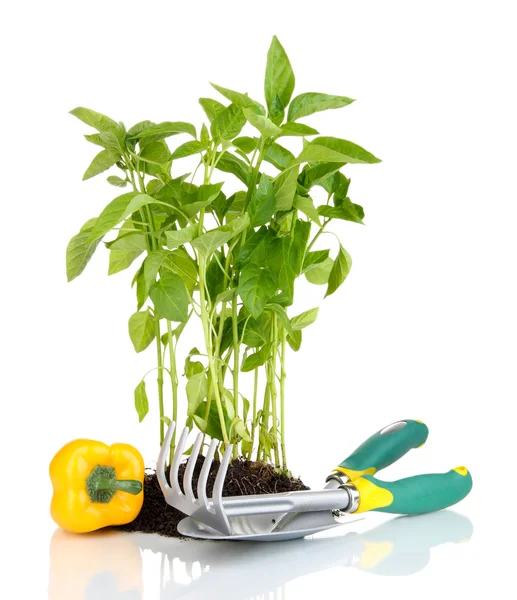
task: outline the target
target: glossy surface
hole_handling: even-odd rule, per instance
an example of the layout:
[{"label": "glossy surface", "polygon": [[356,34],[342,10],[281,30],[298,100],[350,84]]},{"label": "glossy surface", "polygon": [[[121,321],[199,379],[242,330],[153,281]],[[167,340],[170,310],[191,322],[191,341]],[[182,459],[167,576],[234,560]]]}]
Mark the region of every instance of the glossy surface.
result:
[{"label": "glossy surface", "polygon": [[443,570],[443,551],[448,544],[448,556],[461,559],[462,553],[468,552],[468,543],[473,533],[472,522],[466,517],[451,510],[424,516],[395,518],[370,527],[363,521],[357,521],[322,537],[268,544],[176,540],[153,535],[106,532],[85,536],[76,536],[57,530],[51,538],[50,551],[49,600],[101,600],[194,599],[227,598],[231,600],[243,600],[249,598],[299,598],[301,589],[313,589],[315,583],[323,577],[331,589],[330,581],[346,580],[349,586],[362,580],[372,592],[384,577],[416,575],[427,570],[435,573]]}]

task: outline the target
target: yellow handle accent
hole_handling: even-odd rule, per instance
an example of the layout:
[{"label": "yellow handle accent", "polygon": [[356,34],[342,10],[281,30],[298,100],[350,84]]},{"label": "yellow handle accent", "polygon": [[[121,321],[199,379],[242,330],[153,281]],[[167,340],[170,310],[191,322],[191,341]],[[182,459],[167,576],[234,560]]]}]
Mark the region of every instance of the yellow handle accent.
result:
[{"label": "yellow handle accent", "polygon": [[367,479],[360,478],[352,482],[359,492],[359,506],[355,513],[367,512],[368,511],[389,506],[393,501],[393,496],[391,492],[379,487]]},{"label": "yellow handle accent", "polygon": [[467,468],[463,466],[459,466],[459,467],[452,469],[452,470],[456,472],[462,476],[466,476],[469,472]]},{"label": "yellow handle accent", "polygon": [[335,472],[339,472],[347,476],[349,480],[353,482],[360,477],[367,474],[370,475],[374,475],[376,471],[376,467],[372,467],[362,471],[356,470],[340,467],[336,467],[334,470]]}]

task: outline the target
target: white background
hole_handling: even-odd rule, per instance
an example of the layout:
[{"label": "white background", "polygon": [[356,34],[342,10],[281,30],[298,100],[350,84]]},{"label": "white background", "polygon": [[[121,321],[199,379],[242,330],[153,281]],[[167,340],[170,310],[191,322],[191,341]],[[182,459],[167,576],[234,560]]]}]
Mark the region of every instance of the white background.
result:
[{"label": "white background", "polygon": [[[422,418],[432,430],[427,444],[387,471],[387,479],[466,464],[474,475],[474,491],[451,516],[388,527],[375,554],[399,548],[387,575],[408,571],[416,555],[425,557],[414,575],[386,578],[364,563],[350,536],[271,547],[191,544],[135,536],[54,538],[50,598],[160,598],[180,597],[199,598],[310,598],[362,593],[410,598],[453,597],[510,585],[516,532],[512,509],[516,497],[511,457],[515,455],[513,416],[516,396],[516,162],[515,3],[510,1],[321,2],[135,2],[128,0],[65,2],[51,1],[4,3],[1,16],[2,96],[1,158],[2,174],[2,409],[1,413],[3,584],[16,592],[12,597],[46,598],[49,578],[49,543],[55,528],[47,512],[51,493],[47,472],[48,462],[63,443],[77,437],[134,443],[151,466],[157,452],[155,413],[139,426],[133,407],[132,389],[154,360],[152,350],[136,357],[127,335],[127,318],[135,310],[130,271],[107,278],[107,253],[101,248],[79,280],[66,284],[64,253],[68,240],[118,192],[101,177],[82,183],[81,176],[96,150],[81,138],[89,129],[66,113],[77,105],[90,107],[131,125],[141,119],[201,121],[198,96],[214,95],[208,80],[261,98],[265,56],[273,33],[287,49],[297,78],[295,93],[314,91],[348,95],[359,100],[350,107],[313,116],[309,121],[323,133],[353,140],[383,159],[380,165],[350,167],[352,199],[366,207],[366,227],[345,223],[335,226],[354,261],[352,273],[340,291],[325,301],[317,323],[306,331],[301,352],[288,356],[288,449],[291,469],[313,487],[321,485],[328,470],[367,436],[395,419]],[[324,291],[301,284],[299,310],[318,305]],[[383,519],[368,514],[365,521],[337,531],[339,536],[376,527]],[[102,577],[117,577],[120,593],[136,586],[135,596],[111,594]],[[193,560],[212,568],[191,583],[187,567]],[[471,526],[474,532],[467,544],[446,544]]]}]

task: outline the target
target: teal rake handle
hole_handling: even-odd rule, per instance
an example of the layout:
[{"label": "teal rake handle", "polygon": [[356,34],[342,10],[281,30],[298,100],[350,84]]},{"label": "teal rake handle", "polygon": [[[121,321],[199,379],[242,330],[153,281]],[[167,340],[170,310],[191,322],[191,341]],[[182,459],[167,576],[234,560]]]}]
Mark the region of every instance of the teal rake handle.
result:
[{"label": "teal rake handle", "polygon": [[378,471],[394,463],[412,449],[424,444],[428,436],[429,431],[426,425],[419,421],[408,419],[394,423],[376,433],[368,439],[334,469],[344,474],[352,481],[361,476],[367,474],[372,475]]},{"label": "teal rake handle", "polygon": [[419,475],[392,482],[385,482],[367,474],[354,481],[353,486],[359,491],[359,507],[356,512],[363,512],[373,510],[381,512],[413,515],[437,511],[453,505],[465,498],[472,488],[472,477],[466,467],[459,467],[446,473]]}]

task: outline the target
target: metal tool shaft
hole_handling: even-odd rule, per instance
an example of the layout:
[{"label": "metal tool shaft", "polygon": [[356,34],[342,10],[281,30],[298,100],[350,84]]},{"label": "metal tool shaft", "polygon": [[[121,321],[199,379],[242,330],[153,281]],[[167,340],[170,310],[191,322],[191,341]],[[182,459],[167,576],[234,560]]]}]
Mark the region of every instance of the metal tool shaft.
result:
[{"label": "metal tool shaft", "polygon": [[347,489],[329,489],[315,491],[309,490],[272,494],[222,497],[224,509],[229,517],[259,514],[265,514],[299,512],[310,512],[326,510],[342,510],[346,511],[351,502],[350,494]]}]

